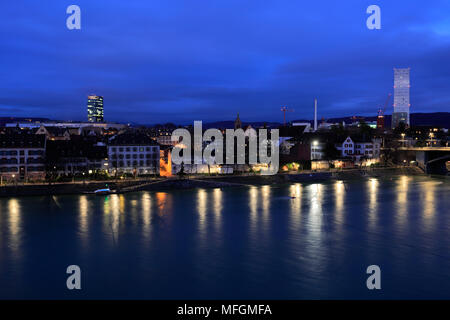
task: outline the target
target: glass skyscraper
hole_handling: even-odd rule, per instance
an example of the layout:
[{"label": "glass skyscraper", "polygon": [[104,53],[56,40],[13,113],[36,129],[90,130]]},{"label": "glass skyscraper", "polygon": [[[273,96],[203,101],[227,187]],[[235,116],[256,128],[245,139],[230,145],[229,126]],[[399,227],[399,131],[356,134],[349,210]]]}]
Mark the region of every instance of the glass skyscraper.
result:
[{"label": "glass skyscraper", "polygon": [[102,122],[104,121],[103,106],[103,98],[104,97],[100,96],[90,95],[92,96],[88,96],[88,102],[87,106],[88,120],[90,122]]}]

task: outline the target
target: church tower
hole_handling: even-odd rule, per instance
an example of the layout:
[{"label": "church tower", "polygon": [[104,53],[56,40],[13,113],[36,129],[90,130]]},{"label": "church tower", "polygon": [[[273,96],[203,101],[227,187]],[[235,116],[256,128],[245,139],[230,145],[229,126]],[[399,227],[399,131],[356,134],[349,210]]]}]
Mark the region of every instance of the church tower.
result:
[{"label": "church tower", "polygon": [[236,129],[240,129],[242,128],[242,124],[240,119],[239,116],[239,111],[237,114],[237,117],[234,123],[234,127],[235,131]]}]

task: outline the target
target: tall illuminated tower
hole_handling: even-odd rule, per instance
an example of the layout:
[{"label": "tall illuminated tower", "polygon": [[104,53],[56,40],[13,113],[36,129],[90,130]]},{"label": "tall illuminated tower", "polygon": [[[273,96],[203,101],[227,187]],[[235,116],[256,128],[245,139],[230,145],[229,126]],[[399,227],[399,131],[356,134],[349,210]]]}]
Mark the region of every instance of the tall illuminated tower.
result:
[{"label": "tall illuminated tower", "polygon": [[410,124],[410,68],[394,68],[394,111],[392,115],[392,128],[396,128],[400,122],[404,122],[408,127]]},{"label": "tall illuminated tower", "polygon": [[102,122],[104,121],[103,114],[103,98],[104,97],[100,96],[90,95],[92,96],[88,96],[88,102],[87,106],[88,120],[90,122]]}]

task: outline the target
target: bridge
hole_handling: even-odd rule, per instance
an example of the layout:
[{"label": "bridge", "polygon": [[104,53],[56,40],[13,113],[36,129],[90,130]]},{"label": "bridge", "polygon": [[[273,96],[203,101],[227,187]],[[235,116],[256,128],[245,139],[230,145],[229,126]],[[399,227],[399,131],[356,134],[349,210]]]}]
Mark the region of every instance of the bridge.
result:
[{"label": "bridge", "polygon": [[450,160],[450,147],[401,147],[396,149],[399,151],[414,151],[416,155],[416,160],[418,164],[426,173],[431,174],[448,174],[447,164]]}]

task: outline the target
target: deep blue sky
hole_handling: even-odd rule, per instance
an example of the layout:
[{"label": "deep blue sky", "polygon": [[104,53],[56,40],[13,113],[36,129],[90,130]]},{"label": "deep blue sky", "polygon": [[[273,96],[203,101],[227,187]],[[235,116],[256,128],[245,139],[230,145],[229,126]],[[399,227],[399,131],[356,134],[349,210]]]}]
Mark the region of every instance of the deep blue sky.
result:
[{"label": "deep blue sky", "polygon": [[[287,105],[296,111],[287,115],[291,119],[312,118],[314,96],[319,99],[319,117],[349,116],[354,114],[374,115],[393,86],[393,67],[411,67],[411,112],[450,111],[450,0],[421,1],[401,0],[344,0],[287,1],[279,0],[128,0],[2,0],[0,6],[0,116],[29,116],[85,120],[87,94],[94,93],[105,97],[105,120],[143,123],[230,120],[239,112],[243,121],[282,121],[281,105]],[[66,27],[66,9],[71,3],[81,6],[82,30],[69,31]],[[373,31],[366,28],[366,8],[371,4],[380,5],[382,12],[382,29]]]}]

